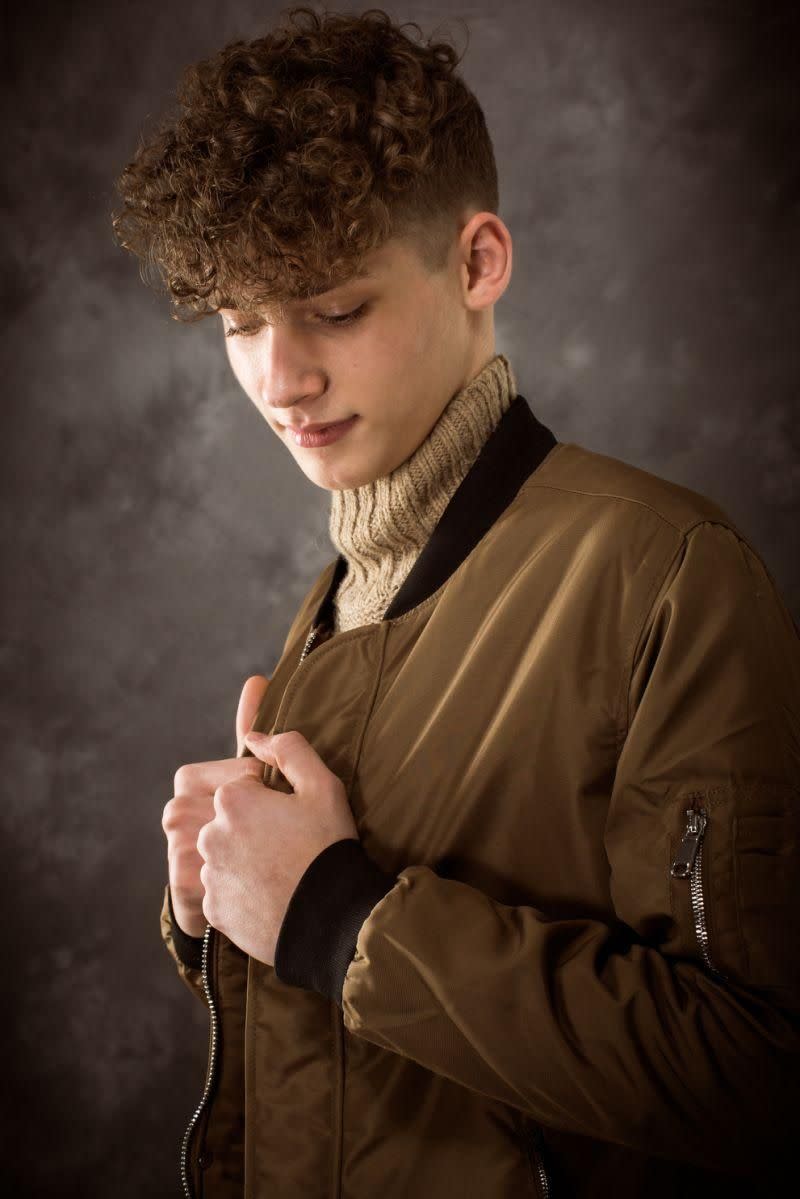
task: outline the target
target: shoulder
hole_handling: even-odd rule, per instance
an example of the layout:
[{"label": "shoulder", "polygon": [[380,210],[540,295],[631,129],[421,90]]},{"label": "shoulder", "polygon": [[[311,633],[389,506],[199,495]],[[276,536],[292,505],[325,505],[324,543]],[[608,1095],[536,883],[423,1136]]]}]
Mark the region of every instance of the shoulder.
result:
[{"label": "shoulder", "polygon": [[639,521],[643,518],[671,529],[678,542],[682,541],[694,527],[708,521],[723,525],[744,541],[744,535],[725,510],[708,496],[618,458],[597,452],[572,442],[559,442],[536,471],[526,481],[521,490],[535,499],[545,492],[560,493],[562,503],[573,509],[576,516],[583,512],[595,522],[601,514],[613,517],[625,524],[626,517]]},{"label": "shoulder", "polygon": [[559,568],[563,579],[580,578],[587,594],[607,596],[615,587],[632,612],[650,612],[669,588],[698,586],[693,619],[700,620],[711,599],[721,608],[727,603],[758,601],[757,606],[774,606],[769,618],[790,631],[793,623],[776,581],[758,550],[724,508],[702,493],[621,460],[569,442],[559,442],[520,488],[519,500],[532,557],[538,557],[544,545],[561,546]]}]

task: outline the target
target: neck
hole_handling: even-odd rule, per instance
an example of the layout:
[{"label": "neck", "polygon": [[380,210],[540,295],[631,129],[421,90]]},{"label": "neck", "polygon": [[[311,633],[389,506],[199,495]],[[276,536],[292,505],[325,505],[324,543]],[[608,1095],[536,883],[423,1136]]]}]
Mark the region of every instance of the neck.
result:
[{"label": "neck", "polygon": [[333,490],[329,521],[330,538],[336,549],[347,559],[348,567],[336,593],[336,632],[380,620],[456,490],[477,457],[483,445],[517,394],[516,381],[507,357],[496,353],[462,389],[453,395],[428,435],[407,460],[387,475],[356,488]]}]

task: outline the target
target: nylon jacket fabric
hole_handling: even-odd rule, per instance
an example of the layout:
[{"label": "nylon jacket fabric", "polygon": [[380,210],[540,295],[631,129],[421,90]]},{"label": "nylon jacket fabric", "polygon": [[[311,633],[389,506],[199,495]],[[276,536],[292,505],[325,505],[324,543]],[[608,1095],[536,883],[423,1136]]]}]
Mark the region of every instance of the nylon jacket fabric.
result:
[{"label": "nylon jacket fabric", "polygon": [[[382,621],[332,635],[330,617],[342,557],[323,568],[299,606],[253,727],[271,733],[297,728],[344,783],[361,838],[323,850],[300,879],[282,927],[274,967],[249,958],[217,930],[206,930],[207,978],[218,1020],[212,1086],[188,1142],[190,1194],[215,1199],[391,1199],[727,1195],[757,1195],[787,1165],[800,1091],[800,642],[797,629],[762,559],[722,509],[700,494],[574,443],[557,442],[519,395],[487,442]],[[165,888],[161,933],[182,981],[206,1005],[198,940],[180,934]],[[275,766],[266,768],[267,786],[291,790]]]}]

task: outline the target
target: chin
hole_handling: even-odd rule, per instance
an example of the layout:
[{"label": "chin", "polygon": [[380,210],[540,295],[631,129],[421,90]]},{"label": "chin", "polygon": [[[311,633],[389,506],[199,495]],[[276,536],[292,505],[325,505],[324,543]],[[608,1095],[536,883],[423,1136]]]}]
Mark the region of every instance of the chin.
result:
[{"label": "chin", "polygon": [[317,486],[330,491],[334,491],[357,488],[378,478],[378,474],[367,467],[348,469],[346,465],[342,464],[327,470],[322,467],[312,473],[306,472],[308,476]]}]

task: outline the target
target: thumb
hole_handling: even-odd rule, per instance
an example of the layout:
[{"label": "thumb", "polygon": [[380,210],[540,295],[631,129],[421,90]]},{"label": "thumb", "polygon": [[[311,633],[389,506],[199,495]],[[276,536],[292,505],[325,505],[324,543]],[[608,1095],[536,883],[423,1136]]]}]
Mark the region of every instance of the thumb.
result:
[{"label": "thumb", "polygon": [[245,734],[250,731],[268,687],[270,680],[264,675],[254,675],[247,678],[242,689],[237,709],[236,722],[237,758],[250,753],[244,743]]}]

